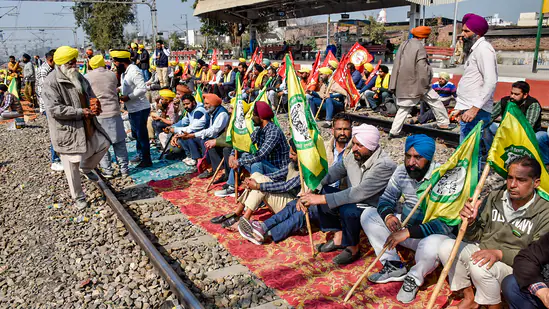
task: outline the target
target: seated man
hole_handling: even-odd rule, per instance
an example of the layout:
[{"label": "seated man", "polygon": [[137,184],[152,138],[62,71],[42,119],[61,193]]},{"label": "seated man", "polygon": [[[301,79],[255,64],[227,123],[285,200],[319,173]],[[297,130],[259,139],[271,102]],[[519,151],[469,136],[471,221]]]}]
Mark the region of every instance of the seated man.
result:
[{"label": "seated man", "polygon": [[[397,300],[403,303],[409,303],[413,301],[426,276],[434,270],[439,264],[436,248],[452,233],[453,227],[449,226],[439,218],[423,223],[425,213],[419,207],[412,216],[407,226],[403,227],[401,222],[408,216],[418,200],[417,190],[424,182],[429,180],[434,169],[440,165],[433,161],[435,151],[435,140],[423,134],[419,134],[407,137],[405,148],[405,162],[396,169],[376,208],[369,208],[362,213],[361,223],[367,237],[376,254],[379,255],[385,245],[389,245],[388,250],[381,256],[380,261],[384,266],[380,272],[368,276],[370,281],[376,283],[384,283],[396,281],[405,281],[397,295]],[[415,251],[415,264],[408,273],[395,248],[398,244]],[[404,204],[398,205],[403,197]],[[397,213],[397,209],[402,209],[401,213]]]},{"label": "seated man", "polygon": [[164,129],[172,125],[178,121],[179,117],[179,113],[180,103],[179,99],[176,99],[176,93],[168,89],[163,89],[159,91],[160,100],[157,104],[157,109],[156,113],[151,113],[152,127],[153,127],[155,139],[150,141],[158,146],[156,148],[160,148],[156,139],[158,139],[160,134],[163,133]]},{"label": "seated man", "polygon": [[[360,217],[363,210],[369,207],[375,207],[389,180],[395,169],[396,165],[385,151],[379,146],[379,132],[375,126],[364,124],[353,129],[353,156],[348,155],[341,161],[329,168],[328,173],[321,182],[322,194],[306,193],[300,199],[301,203],[306,207],[317,205],[317,211],[311,220],[318,222],[322,231],[336,231],[334,238],[326,243],[316,246],[319,252],[330,252],[338,250],[344,250],[333,259],[334,263],[340,265],[352,263],[360,257],[359,245],[360,225]],[[344,179],[348,180],[348,187],[341,191],[328,185]]]},{"label": "seated man", "polygon": [[511,309],[536,309],[549,308],[549,278],[547,272],[547,266],[549,263],[549,233],[545,233],[539,240],[534,242],[526,248],[521,250],[514,259],[513,268],[513,274],[506,277],[501,284],[503,294],[507,303]]},{"label": "seated man", "polygon": [[215,88],[217,87],[219,82],[223,81],[223,71],[222,71],[220,66],[215,64],[211,66],[211,78],[208,82],[208,92],[215,92]]},{"label": "seated man", "polygon": [[[549,231],[549,202],[536,193],[536,188],[540,185],[541,167],[536,159],[525,156],[516,158],[508,164],[508,172],[506,188],[491,192],[484,200],[479,200],[475,206],[467,202],[459,214],[463,218],[468,218],[468,225],[464,240],[461,244],[454,263],[450,269],[448,276],[451,291],[462,291],[464,298],[457,308],[477,308],[482,305],[489,309],[497,309],[502,308],[500,286],[505,277],[513,273],[513,260],[520,251]],[[447,239],[439,247],[438,254],[442,263],[446,265],[456,240]],[[477,289],[475,294],[472,284]]]},{"label": "seated man", "polygon": [[246,239],[254,243],[259,244],[259,242],[254,238],[252,228],[249,221],[253,213],[263,202],[275,214],[281,211],[288,203],[296,198],[300,188],[300,184],[299,169],[297,165],[297,154],[294,142],[290,138],[290,163],[284,168],[270,174],[264,175],[257,172],[243,182],[246,189],[243,194],[239,196],[238,202],[238,207],[235,213],[221,216],[212,219],[211,223],[219,223],[223,222],[223,227],[228,228],[234,225],[238,222],[238,229],[241,235]]},{"label": "seated man", "polygon": [[8,87],[4,84],[0,84],[0,98],[1,96],[0,115],[1,117],[7,119],[15,118],[23,116],[23,110],[18,98],[8,91]]},{"label": "seated man", "polygon": [[[195,161],[202,157],[205,150],[204,143],[208,140],[217,138],[223,134],[227,127],[230,117],[228,111],[223,107],[221,98],[214,94],[203,94],[204,108],[208,113],[208,122],[202,130],[197,130],[193,132],[184,132],[179,138],[185,150],[191,153],[192,160]],[[213,176],[213,171],[206,170],[198,176],[201,180]],[[195,166],[192,161],[189,166]]]},{"label": "seated man", "polygon": [[[273,123],[274,114],[271,108],[266,102],[259,101],[255,103],[252,120],[255,126],[260,126],[251,135],[252,143],[256,145],[257,149],[256,154],[244,153],[236,159],[234,149],[228,159],[230,168],[234,170],[243,167],[253,175],[256,171],[264,175],[273,173],[287,166],[289,162],[289,148],[286,139],[282,130]],[[219,197],[234,196],[235,190],[235,173],[230,171],[227,183],[222,190],[214,192]]]},{"label": "seated man", "polygon": [[269,78],[267,75],[267,70],[263,68],[260,64],[255,64],[252,72],[252,76],[250,87],[246,88],[246,93],[249,98],[249,102],[253,102],[263,88],[267,82]]},{"label": "seated man", "polygon": [[[367,100],[366,96],[371,92],[373,92],[372,88],[374,88],[377,76],[375,75],[378,73],[374,73],[374,68],[372,64],[371,63],[368,63],[364,64],[364,81],[363,86],[359,89],[358,87],[359,92],[361,95],[361,102],[363,99],[366,103],[366,106],[368,106]],[[359,105],[359,109],[362,108],[363,104],[359,101],[360,107]],[[369,77],[373,74],[372,78]],[[369,79],[368,83],[365,82]]]},{"label": "seated man", "polygon": [[349,62],[348,64],[347,62],[347,67],[349,74],[351,74],[352,79],[356,89],[361,89],[364,85],[364,81],[362,73],[356,69],[355,65],[353,63]]},{"label": "seated man", "polygon": [[[190,147],[188,142],[184,142],[184,139],[180,139],[188,133],[194,133],[203,130],[209,122],[209,117],[207,112],[202,106],[197,104],[194,97],[190,94],[185,94],[181,100],[183,106],[186,111],[186,115],[179,121],[172,126],[165,129],[169,132],[175,134],[171,140],[171,146],[176,147],[183,147],[186,157],[183,161],[187,166],[195,167],[198,159],[202,157],[202,151],[193,151],[197,149]],[[201,146],[203,149],[203,144]]]},{"label": "seated man", "polygon": [[[450,75],[444,71],[439,74],[439,80],[431,85],[432,89],[438,94],[441,101],[447,110],[451,105],[455,104],[455,99],[457,96],[456,91],[456,87],[450,80]],[[436,120],[433,110],[425,102],[421,102],[420,107],[420,115],[418,118],[418,123],[423,124]]]},{"label": "seated man", "polygon": [[326,112],[325,121],[320,125],[325,128],[329,128],[334,114],[344,110],[344,103],[348,93],[337,83],[329,83],[329,79],[333,72],[330,68],[325,67],[319,69],[319,80],[320,88],[318,92],[313,91],[309,94],[311,95],[309,102],[312,112],[315,117],[320,107]]},{"label": "seated man", "polygon": [[223,68],[223,78],[218,81],[218,85],[216,88],[217,92],[215,93],[220,97],[227,102],[229,101],[228,94],[236,89],[236,73],[233,69],[231,65],[227,64]]},{"label": "seated man", "polygon": [[389,88],[388,90],[390,80],[390,76],[388,67],[384,65],[380,65],[378,75],[375,80],[375,85],[370,92],[366,93],[366,98],[371,109],[376,110],[378,106],[384,102],[386,98],[390,95]]}]

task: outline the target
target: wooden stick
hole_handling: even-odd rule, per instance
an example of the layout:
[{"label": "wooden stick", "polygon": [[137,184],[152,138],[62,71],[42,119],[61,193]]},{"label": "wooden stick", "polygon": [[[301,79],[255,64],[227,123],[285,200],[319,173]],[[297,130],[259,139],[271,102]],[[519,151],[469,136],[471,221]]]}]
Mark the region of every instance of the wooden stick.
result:
[{"label": "wooden stick", "polygon": [[[234,175],[235,179],[235,201],[238,205],[238,193],[239,181],[239,177],[238,168],[234,170],[235,176]],[[238,160],[238,150],[235,150],[235,160]]]},{"label": "wooden stick", "polygon": [[[312,231],[308,210],[308,206],[305,212],[305,216],[310,243],[312,257],[315,258],[315,252],[313,239],[312,235]],[[310,190],[306,186],[304,182],[302,170],[300,161],[299,160],[299,155],[298,157],[298,163],[300,179],[302,191],[304,192]],[[296,202],[299,203],[299,200]]]},{"label": "wooden stick", "polygon": [[220,169],[224,162],[225,157],[224,159],[223,157],[219,164],[215,172],[206,189],[205,192],[208,192],[211,186],[215,180],[218,173]]},{"label": "wooden stick", "polygon": [[[326,98],[323,98],[319,108],[315,116],[315,120],[317,120],[320,112],[322,109],[322,107]],[[327,91],[325,92],[328,92],[328,94],[331,89],[333,83],[333,79],[331,80],[330,81],[328,86],[327,87]]]},{"label": "wooden stick", "polygon": [[279,98],[279,100],[275,114],[276,115],[278,115],[282,99],[282,95],[283,96],[282,94]]},{"label": "wooden stick", "polygon": [[[344,300],[346,303],[352,296],[352,295],[356,289],[361,283],[368,274],[386,251],[387,251],[388,247],[386,245],[382,250],[377,256],[375,260],[371,263],[363,274],[359,278],[355,283],[351,289],[347,294]],[[412,216],[421,204],[428,194],[432,188],[431,183],[422,194],[417,202],[414,207],[406,218],[401,224],[402,227],[405,227],[408,223]]]},{"label": "wooden stick", "polygon": [[[444,267],[438,279],[435,289],[432,294],[427,307],[429,309],[433,308],[437,297],[440,292],[445,280],[457,254],[461,241],[462,241],[468,226],[468,218],[464,218],[462,222],[448,261]],[[475,207],[485,182],[488,176],[490,169],[490,165],[486,164],[480,179],[474,193],[471,204]]]}]

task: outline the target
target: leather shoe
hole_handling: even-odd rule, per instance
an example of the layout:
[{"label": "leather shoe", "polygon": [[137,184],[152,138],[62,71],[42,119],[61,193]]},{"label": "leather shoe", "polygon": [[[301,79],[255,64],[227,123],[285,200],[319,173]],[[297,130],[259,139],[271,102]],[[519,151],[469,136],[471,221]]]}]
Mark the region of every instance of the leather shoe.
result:
[{"label": "leather shoe", "polygon": [[344,249],[346,247],[339,245],[335,245],[334,241],[333,240],[329,240],[328,242],[321,244],[317,245],[316,248],[318,252],[326,253],[328,252],[332,252],[338,250]]},{"label": "leather shoe", "polygon": [[222,176],[216,179],[213,183],[214,184],[219,184],[227,181],[228,179],[229,178],[225,175]]},{"label": "leather shoe", "polygon": [[220,224],[230,218],[236,215],[233,213],[229,214],[226,214],[215,217],[210,220],[211,223],[216,224]]},{"label": "leather shoe", "polygon": [[353,255],[351,250],[347,248],[345,248],[345,250],[335,257],[334,257],[332,261],[336,264],[339,265],[344,265],[352,263],[360,258],[360,251],[357,251],[357,253]]},{"label": "leather shoe", "polygon": [[226,229],[237,223],[239,221],[239,217],[235,215],[236,216],[231,217],[226,220],[222,222],[222,227]]}]

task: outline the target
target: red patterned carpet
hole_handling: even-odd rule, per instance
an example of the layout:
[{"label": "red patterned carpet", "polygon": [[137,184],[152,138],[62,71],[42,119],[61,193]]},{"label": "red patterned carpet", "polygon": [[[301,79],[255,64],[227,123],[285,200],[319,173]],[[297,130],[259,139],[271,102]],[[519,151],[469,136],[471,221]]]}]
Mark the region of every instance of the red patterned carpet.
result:
[{"label": "red patterned carpet", "polygon": [[[209,222],[212,217],[227,213],[235,208],[234,198],[218,198],[212,195],[215,188],[208,193],[204,193],[208,182],[196,178],[181,177],[173,179],[149,182],[149,185],[166,199],[180,207],[182,213],[186,214],[193,223],[202,226],[246,266],[269,286],[277,290],[278,295],[297,308],[376,308],[380,309],[399,308],[425,308],[440,272],[440,266],[436,273],[428,276],[426,284],[422,287],[413,303],[405,305],[398,302],[396,296],[402,283],[397,282],[387,284],[375,285],[364,281],[348,304],[344,304],[343,299],[367,265],[375,259],[375,255],[366,238],[361,241],[363,257],[358,262],[342,267],[336,266],[330,261],[337,253],[317,255],[314,260],[311,256],[308,236],[294,236],[277,244],[271,243],[261,246],[253,244],[242,238],[238,232],[231,232]],[[450,291],[446,283],[437,301],[437,308],[446,307],[449,302]],[[315,243],[325,242],[326,234],[321,232],[315,232],[313,238]],[[265,211],[254,216],[254,219],[265,220],[271,215]],[[408,251],[400,250],[405,259],[409,260],[413,257]],[[381,264],[377,264],[375,271],[380,270]]]}]

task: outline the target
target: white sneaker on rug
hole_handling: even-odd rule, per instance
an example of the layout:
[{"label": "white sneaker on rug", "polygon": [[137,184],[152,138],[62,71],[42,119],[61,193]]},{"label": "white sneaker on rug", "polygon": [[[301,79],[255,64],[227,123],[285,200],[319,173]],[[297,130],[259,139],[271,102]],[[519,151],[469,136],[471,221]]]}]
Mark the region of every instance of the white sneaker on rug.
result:
[{"label": "white sneaker on rug", "polygon": [[195,167],[197,163],[197,161],[193,159],[189,159],[187,162],[183,162],[187,165],[191,167]]},{"label": "white sneaker on rug", "polygon": [[58,172],[63,172],[64,170],[61,162],[55,162],[53,163],[52,163],[50,167],[51,169],[52,170]]}]

